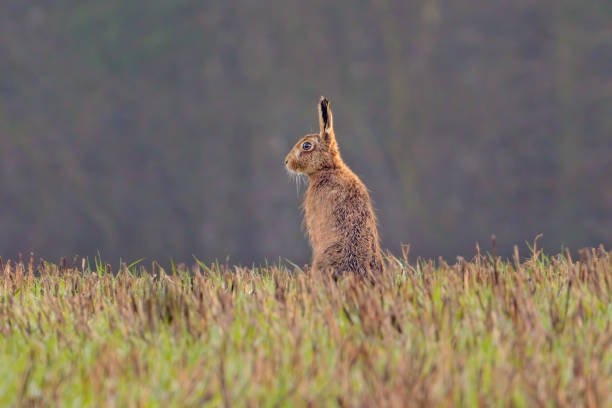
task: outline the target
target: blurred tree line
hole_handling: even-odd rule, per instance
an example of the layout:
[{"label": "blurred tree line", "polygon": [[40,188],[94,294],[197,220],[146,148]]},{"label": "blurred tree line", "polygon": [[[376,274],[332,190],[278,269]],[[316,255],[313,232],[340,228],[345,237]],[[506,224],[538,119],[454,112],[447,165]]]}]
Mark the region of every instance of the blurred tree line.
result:
[{"label": "blurred tree line", "polygon": [[370,189],[378,212],[383,247],[396,251],[400,243],[411,243],[416,255],[470,255],[477,240],[487,249],[489,236],[496,233],[500,246],[524,242],[543,232],[545,246],[554,249],[612,243],[612,5],[609,1],[530,0],[508,1],[467,0],[460,2],[438,0],[278,1],[203,2],[194,0],[153,0],[148,2],[75,0],[47,1],[4,0],[0,8],[0,256],[33,250],[45,257],[104,254],[105,259],[149,257],[190,261],[192,253],[205,260],[230,255],[233,261],[248,263],[283,257],[306,263],[310,252],[300,227],[299,198],[285,173],[281,160],[299,136],[317,129],[315,102],[322,93],[331,99],[337,135],[344,158]]}]

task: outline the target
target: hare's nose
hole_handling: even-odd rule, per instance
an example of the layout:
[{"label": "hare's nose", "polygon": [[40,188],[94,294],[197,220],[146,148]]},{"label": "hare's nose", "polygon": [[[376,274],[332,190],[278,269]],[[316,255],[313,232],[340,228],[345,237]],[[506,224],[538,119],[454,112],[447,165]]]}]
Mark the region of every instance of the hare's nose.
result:
[{"label": "hare's nose", "polygon": [[284,162],[285,166],[288,162],[288,159],[285,159]]}]

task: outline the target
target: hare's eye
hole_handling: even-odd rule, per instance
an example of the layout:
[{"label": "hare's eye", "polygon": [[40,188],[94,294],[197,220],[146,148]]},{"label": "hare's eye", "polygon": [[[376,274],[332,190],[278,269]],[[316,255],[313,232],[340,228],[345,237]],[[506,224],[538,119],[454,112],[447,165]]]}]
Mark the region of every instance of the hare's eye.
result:
[{"label": "hare's eye", "polygon": [[302,144],[302,148],[304,151],[308,151],[312,149],[313,147],[312,143],[307,141]]}]

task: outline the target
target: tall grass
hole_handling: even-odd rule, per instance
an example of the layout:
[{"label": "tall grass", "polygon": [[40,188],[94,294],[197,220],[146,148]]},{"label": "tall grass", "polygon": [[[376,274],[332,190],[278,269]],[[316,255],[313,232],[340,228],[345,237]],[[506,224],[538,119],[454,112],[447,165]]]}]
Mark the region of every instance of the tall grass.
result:
[{"label": "tall grass", "polygon": [[602,248],[581,250],[580,259],[571,259],[568,253],[549,257],[534,248],[528,259],[521,259],[517,251],[511,261],[478,252],[470,262],[459,258],[453,265],[438,261],[389,257],[387,271],[374,286],[346,276],[337,283],[325,276],[282,265],[253,269],[216,264],[178,265],[167,273],[154,263],[147,270],[143,264],[123,265],[117,271],[97,260],[93,266],[79,259],[72,263],[3,262],[0,272],[0,406],[305,406],[309,405],[350,406],[612,406],[612,254]]}]

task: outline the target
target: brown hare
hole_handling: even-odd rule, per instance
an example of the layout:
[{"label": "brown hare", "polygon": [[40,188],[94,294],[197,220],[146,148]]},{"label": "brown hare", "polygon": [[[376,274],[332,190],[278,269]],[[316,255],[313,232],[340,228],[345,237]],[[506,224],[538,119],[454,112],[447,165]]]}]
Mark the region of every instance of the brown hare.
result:
[{"label": "brown hare", "polygon": [[308,187],[303,201],[304,223],[312,249],[312,269],[322,272],[331,272],[334,277],[347,273],[352,273],[372,280],[383,271],[383,266],[375,217],[368,192],[365,186],[341,159],[334,133],[332,115],[327,98],[321,97],[319,105],[319,134],[310,134],[302,137],[285,158],[286,169],[294,173],[303,174],[308,177]]}]

